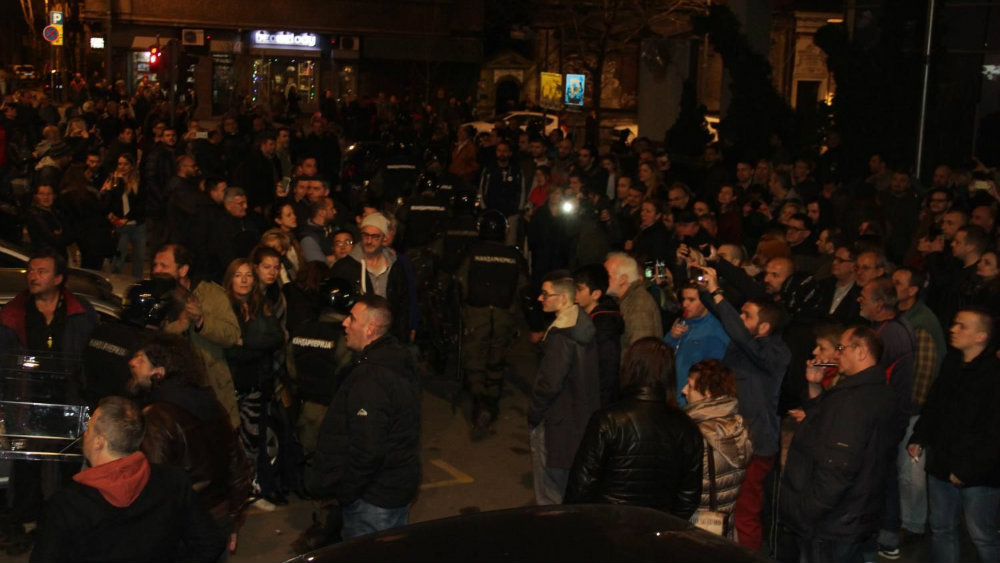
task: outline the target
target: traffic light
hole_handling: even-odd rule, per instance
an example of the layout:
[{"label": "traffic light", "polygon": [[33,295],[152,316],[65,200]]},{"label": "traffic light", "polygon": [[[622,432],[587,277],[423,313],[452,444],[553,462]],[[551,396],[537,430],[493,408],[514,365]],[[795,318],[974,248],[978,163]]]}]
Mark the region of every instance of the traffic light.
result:
[{"label": "traffic light", "polygon": [[151,70],[158,70],[160,66],[160,61],[162,54],[158,47],[151,47],[149,51],[149,66]]}]

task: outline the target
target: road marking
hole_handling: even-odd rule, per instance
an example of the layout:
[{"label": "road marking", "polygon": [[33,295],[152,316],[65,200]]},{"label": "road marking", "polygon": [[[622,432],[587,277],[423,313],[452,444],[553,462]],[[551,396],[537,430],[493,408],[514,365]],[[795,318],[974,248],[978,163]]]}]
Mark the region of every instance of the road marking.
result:
[{"label": "road marking", "polygon": [[440,459],[432,459],[429,463],[448,473],[453,479],[420,484],[420,489],[422,490],[474,483],[474,478],[444,461]]}]

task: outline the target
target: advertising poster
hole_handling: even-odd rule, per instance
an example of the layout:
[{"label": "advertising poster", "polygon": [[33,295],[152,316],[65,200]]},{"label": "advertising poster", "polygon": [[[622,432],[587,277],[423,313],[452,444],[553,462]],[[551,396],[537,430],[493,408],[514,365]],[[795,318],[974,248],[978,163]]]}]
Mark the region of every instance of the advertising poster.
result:
[{"label": "advertising poster", "polygon": [[553,110],[560,110],[562,107],[562,75],[558,73],[541,72],[541,92],[539,105],[544,109]]},{"label": "advertising poster", "polygon": [[584,105],[585,79],[585,75],[579,74],[566,74],[565,95],[564,101],[566,105],[579,107]]}]

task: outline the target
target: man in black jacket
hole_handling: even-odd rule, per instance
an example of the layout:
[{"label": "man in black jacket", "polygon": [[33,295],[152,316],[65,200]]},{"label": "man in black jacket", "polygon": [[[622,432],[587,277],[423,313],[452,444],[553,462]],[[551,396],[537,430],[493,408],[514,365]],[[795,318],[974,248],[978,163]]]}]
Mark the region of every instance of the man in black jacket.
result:
[{"label": "man in black jacket", "polygon": [[981,561],[1000,561],[1000,536],[997,532],[996,519],[1000,498],[1000,413],[995,401],[1000,394],[1000,361],[990,343],[994,326],[989,312],[965,309],[957,314],[950,331],[951,350],[945,358],[940,375],[934,382],[908,445],[909,454],[916,459],[925,453],[930,505],[929,517],[932,535],[932,560],[943,562],[958,562],[960,553],[960,510],[964,510],[965,522]]},{"label": "man in black jacket", "polygon": [[624,332],[624,322],[617,303],[607,293],[609,282],[607,270],[599,263],[578,268],[574,273],[576,288],[574,302],[588,314],[596,329],[596,341],[598,352],[600,391],[600,404],[603,409],[618,400],[620,388],[619,381],[619,372],[621,357],[621,338]]},{"label": "man in black jacket", "polygon": [[83,560],[94,561],[215,561],[222,554],[225,544],[224,536],[205,510],[194,497],[191,481],[182,469],[163,465],[151,465],[139,449],[144,433],[143,414],[135,403],[121,397],[110,397],[103,400],[92,416],[83,438],[83,454],[90,466],[74,476],[73,483],[52,498],[39,528],[36,546],[31,556],[31,562]]},{"label": "man in black jacket", "polygon": [[809,400],[803,405],[807,416],[797,428],[788,453],[780,494],[780,519],[797,535],[802,562],[842,561],[847,562],[863,562],[863,545],[880,527],[880,516],[884,503],[884,481],[895,444],[894,414],[895,402],[893,393],[885,383],[885,371],[879,365],[882,354],[882,341],[872,329],[859,326],[845,331],[840,340],[838,362],[844,380],[823,392],[821,367],[807,370]]},{"label": "man in black jacket", "polygon": [[364,296],[353,306],[344,326],[347,347],[354,353],[352,364],[336,391],[322,423],[312,464],[306,470],[306,484],[311,494],[318,496],[333,496],[339,501],[344,522],[342,536],[344,540],[407,524],[408,506],[414,499],[420,482],[420,387],[415,364],[410,354],[389,331],[393,321],[388,302],[381,296]]},{"label": "man in black jacket", "polygon": [[536,501],[540,505],[561,504],[566,488],[570,469],[590,417],[599,407],[599,384],[596,330],[588,315],[574,303],[575,283],[569,271],[553,271],[546,276],[539,299],[545,312],[555,314],[556,318],[545,332],[542,342],[542,351],[531,396],[528,416]]}]

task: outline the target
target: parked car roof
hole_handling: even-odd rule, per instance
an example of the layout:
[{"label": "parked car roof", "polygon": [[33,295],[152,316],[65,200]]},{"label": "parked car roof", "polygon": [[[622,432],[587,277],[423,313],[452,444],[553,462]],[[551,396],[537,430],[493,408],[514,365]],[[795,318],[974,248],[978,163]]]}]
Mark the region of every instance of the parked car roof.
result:
[{"label": "parked car roof", "polygon": [[560,506],[538,506],[477,513],[420,523],[393,529],[322,548],[288,560],[297,563],[319,563],[337,561],[635,561],[735,562],[770,561],[761,555],[726,539],[704,531],[681,519],[659,510],[644,507],[609,505],[564,505]]}]

